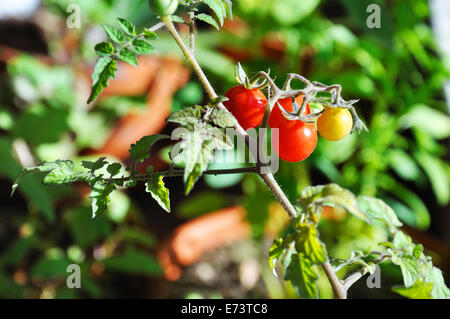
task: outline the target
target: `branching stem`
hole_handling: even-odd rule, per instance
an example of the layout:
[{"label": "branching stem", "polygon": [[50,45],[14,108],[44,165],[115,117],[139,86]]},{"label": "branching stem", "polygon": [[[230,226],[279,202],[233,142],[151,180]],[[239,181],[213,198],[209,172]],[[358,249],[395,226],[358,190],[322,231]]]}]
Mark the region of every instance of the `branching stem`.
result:
[{"label": "branching stem", "polygon": [[[188,62],[192,67],[199,78],[210,99],[214,99],[218,96],[189,48],[185,44],[168,16],[165,16],[160,19],[165,22],[169,31],[181,49]],[[282,190],[272,174],[261,174],[259,171],[258,173],[288,214],[291,220],[295,218],[297,213],[294,207]],[[334,292],[337,297],[342,299],[346,299],[346,292],[341,282],[327,260],[322,266],[330,282]],[[296,96],[304,92],[301,90],[287,92],[283,90],[281,92],[270,77],[264,72],[260,72],[261,76],[264,76],[273,90],[273,96],[285,97]],[[243,128],[238,123],[235,126],[236,133],[249,145],[250,138]],[[298,78],[310,82],[299,75],[293,75],[292,78]],[[220,102],[217,107],[221,109],[226,110],[225,106]],[[257,154],[253,154],[255,158],[259,158]]]}]

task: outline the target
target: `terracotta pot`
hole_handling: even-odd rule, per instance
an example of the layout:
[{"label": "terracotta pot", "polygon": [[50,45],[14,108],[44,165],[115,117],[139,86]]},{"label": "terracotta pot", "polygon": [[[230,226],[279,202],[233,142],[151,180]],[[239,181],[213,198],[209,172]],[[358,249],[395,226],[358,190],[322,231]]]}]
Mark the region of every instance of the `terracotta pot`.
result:
[{"label": "terracotta pot", "polygon": [[166,278],[171,281],[177,280],[181,274],[182,267],[190,265],[199,260],[205,252],[211,251],[225,244],[240,240],[248,237],[250,232],[250,226],[245,219],[246,212],[244,208],[240,206],[234,206],[213,212],[191,220],[177,228],[169,238],[163,242],[158,251],[157,256],[160,263],[163,267]]}]

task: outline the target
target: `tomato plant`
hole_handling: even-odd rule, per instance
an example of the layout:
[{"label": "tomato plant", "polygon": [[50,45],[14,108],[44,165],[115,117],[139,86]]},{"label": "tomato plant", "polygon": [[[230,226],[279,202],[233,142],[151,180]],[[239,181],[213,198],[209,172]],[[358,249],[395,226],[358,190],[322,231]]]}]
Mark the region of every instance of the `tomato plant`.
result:
[{"label": "tomato plant", "polygon": [[[162,21],[138,34],[132,22],[122,18],[117,19],[125,33],[111,26],[103,26],[109,40],[95,45],[95,51],[99,57],[92,75],[92,90],[87,103],[93,102],[115,77],[119,60],[134,66],[138,65],[138,55],[153,53],[153,48],[150,42],[157,39],[155,32],[165,26],[200,80],[209,98],[205,105],[187,105],[168,117],[167,121],[178,125],[171,136],[179,141],[171,148],[169,169],[157,171],[149,165],[144,173],[136,171],[136,163],[143,162],[150,157],[150,149],[160,140],[170,136],[158,134],[144,136],[130,147],[131,166],[123,169],[123,164],[103,157],[93,161],[83,161],[77,165],[71,160],[58,160],[24,168],[11,189],[13,193],[24,175],[36,172],[45,173],[43,184],[56,185],[83,182],[91,186],[92,218],[105,213],[112,193],[120,188],[133,187],[139,182],[145,182],[145,190],[166,211],[171,211],[170,193],[163,179],[182,175],[187,196],[203,175],[236,174],[254,174],[265,184],[290,219],[290,231],[275,240],[269,251],[269,261],[273,271],[282,267],[282,279],[290,284],[299,296],[306,298],[319,298],[318,280],[320,275],[325,275],[336,297],[344,299],[351,286],[366,274],[375,274],[378,265],[388,260],[401,269],[404,286],[401,291],[404,296],[427,298],[450,298],[450,292],[444,282],[442,272],[432,264],[430,256],[425,255],[422,244],[416,245],[400,228],[402,224],[393,210],[383,201],[373,197],[356,195],[336,184],[321,185],[306,187],[298,194],[296,204],[289,200],[271,172],[261,170],[270,161],[251,146],[253,141],[264,141],[265,130],[259,130],[254,138],[241,129],[260,126],[265,129],[269,126],[273,129],[272,141],[279,156],[286,161],[296,162],[307,158],[313,151],[317,143],[317,134],[314,124],[316,120],[321,134],[327,139],[336,140],[348,135],[353,128],[360,132],[366,127],[358,117],[354,105],[358,100],[344,100],[341,95],[342,87],[338,84],[327,85],[294,73],[287,74],[283,88],[279,88],[268,72],[261,71],[251,79],[244,76],[239,63],[236,75],[239,85],[231,89],[225,94],[229,101],[218,95],[201,68],[195,56],[195,22],[201,20],[219,29],[227,16],[231,15],[231,0],[202,1],[161,1],[150,1]],[[327,216],[330,207],[338,207],[369,225],[381,224],[384,240],[374,239],[361,249],[355,249],[347,259],[332,257],[319,236],[318,224],[323,213]],[[207,169],[216,152],[235,148],[227,131],[232,129],[257,159],[256,165],[227,169]],[[189,25],[189,47],[185,43],[172,21]],[[308,103],[315,102],[326,106],[325,111],[312,113]],[[186,17],[172,16],[180,2],[187,11]],[[204,13],[198,13],[203,4],[209,6],[219,21]],[[305,89],[290,89],[293,80],[304,82]],[[183,169],[173,168],[180,158],[184,163]],[[343,269],[350,274],[340,279],[337,272]],[[267,88],[267,98],[261,90]]]}]

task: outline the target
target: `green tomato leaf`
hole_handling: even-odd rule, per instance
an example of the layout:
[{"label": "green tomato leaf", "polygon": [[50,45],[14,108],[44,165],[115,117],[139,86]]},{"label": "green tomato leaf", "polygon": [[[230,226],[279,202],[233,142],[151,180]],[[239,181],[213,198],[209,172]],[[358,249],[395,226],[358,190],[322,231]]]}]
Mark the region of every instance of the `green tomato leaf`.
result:
[{"label": "green tomato leaf", "polygon": [[272,245],[269,250],[269,264],[274,276],[278,277],[276,271],[276,264],[277,262],[285,252],[285,248],[283,245],[283,240],[282,238],[278,238],[276,239],[275,239]]},{"label": "green tomato leaf", "polygon": [[101,57],[97,62],[95,66],[94,71],[92,75],[92,81],[93,79],[91,93],[87,103],[91,103],[96,99],[103,89],[107,87],[110,79],[113,79],[115,75],[115,71],[117,70],[117,64],[116,60],[109,57]]},{"label": "green tomato leaf", "polygon": [[181,132],[175,133],[175,137],[182,138],[182,139],[177,145],[183,155],[185,166],[184,176],[185,188],[185,193],[188,194],[191,190],[198,179],[207,168],[214,156],[214,150],[221,150],[233,148],[233,143],[223,130],[203,122],[197,122],[195,125],[183,128]]},{"label": "green tomato leaf", "polygon": [[211,8],[211,9],[216,15],[219,21],[220,26],[223,26],[224,20],[224,19],[226,16],[226,9],[223,3],[219,0],[203,0],[203,4],[204,3]]},{"label": "green tomato leaf", "polygon": [[235,126],[237,122],[237,121],[233,115],[229,112],[225,110],[214,108],[212,112],[210,117],[214,124],[222,128],[230,128]]},{"label": "green tomato leaf", "polygon": [[121,43],[124,41],[124,37],[123,33],[119,30],[111,26],[107,25],[102,25],[102,27],[109,38],[113,41],[120,44]]},{"label": "green tomato leaf", "polygon": [[424,283],[423,281],[419,280],[417,280],[414,285],[410,286],[412,287],[406,288],[401,286],[395,287],[392,288],[392,291],[397,293],[405,297],[412,299],[432,299],[432,297],[431,292],[433,288],[433,284],[432,282],[428,283]]},{"label": "green tomato leaf", "polygon": [[214,151],[214,147],[212,142],[207,140],[205,141],[199,140],[196,133],[189,133],[186,137],[182,142],[181,148],[182,146],[185,163],[184,181],[185,185],[185,195],[189,194],[196,182],[207,168],[209,163],[213,159]]},{"label": "green tomato leaf", "polygon": [[415,246],[413,250],[413,253],[412,253],[415,258],[420,258],[422,254],[423,250],[423,245],[421,244],[419,244]]},{"label": "green tomato leaf", "polygon": [[155,173],[149,181],[145,183],[146,187],[146,191],[150,193],[152,197],[156,200],[161,207],[168,212],[170,212],[170,207],[169,190],[165,187],[162,175]]},{"label": "green tomato leaf", "polygon": [[99,169],[100,169],[108,163],[106,160],[106,157],[101,157],[94,162],[90,161],[82,161],[82,165],[83,167],[88,169],[93,172]]},{"label": "green tomato leaf", "polygon": [[150,156],[149,151],[153,144],[157,142],[159,140],[168,138],[170,137],[166,135],[156,134],[154,135],[150,135],[142,137],[139,141],[136,142],[136,144],[132,144],[130,149],[129,151],[132,158],[137,161],[142,162],[147,158]]},{"label": "green tomato leaf", "polygon": [[426,283],[433,282],[433,288],[431,292],[432,299],[450,299],[450,289],[446,286],[442,272],[439,268],[433,266],[430,262],[425,269],[427,270],[424,276]]},{"label": "green tomato leaf", "polygon": [[123,31],[130,35],[132,35],[136,34],[136,30],[134,25],[129,21],[127,19],[121,18],[117,18],[119,24]]},{"label": "green tomato leaf", "polygon": [[139,54],[149,54],[154,52],[155,50],[153,46],[147,42],[143,40],[137,39],[136,38],[133,42],[133,50]]},{"label": "green tomato leaf", "polygon": [[397,231],[395,234],[392,244],[394,245],[395,249],[408,249],[408,253],[412,253],[413,249],[414,249],[414,245],[412,242],[411,237],[406,235],[406,234],[401,231]]},{"label": "green tomato leaf", "polygon": [[284,279],[290,281],[294,289],[299,296],[303,298],[318,298],[318,293],[317,282],[318,276],[314,268],[314,264],[302,253],[297,253],[294,249],[290,249],[287,254],[283,261],[283,265],[285,270],[284,275]]},{"label": "green tomato leaf", "polygon": [[81,172],[74,170],[74,163],[69,160],[58,160],[54,162],[44,162],[40,165],[36,166],[23,168],[22,172],[18,176],[12,187],[11,196],[13,195],[18,186],[18,184],[23,177],[31,173],[38,172],[47,172],[47,174],[44,178],[43,182],[48,185],[61,184],[67,184],[72,183],[79,180],[84,180],[87,176]]},{"label": "green tomato leaf", "polygon": [[92,216],[93,220],[97,216],[105,211],[110,201],[109,195],[114,191],[116,187],[113,183],[107,183],[102,180],[98,180],[92,183],[92,190],[89,196],[91,200]]},{"label": "green tomato leaf", "polygon": [[326,184],[328,185],[311,186],[305,188],[297,199],[298,203],[304,211],[311,211],[315,213],[320,213],[323,206],[329,206],[333,207],[337,206],[345,209],[350,213],[360,218],[369,223],[370,223],[370,219],[364,214],[358,206],[357,200],[353,193],[343,188],[336,184]]},{"label": "green tomato leaf", "polygon": [[194,107],[186,107],[174,113],[167,118],[166,121],[180,124],[184,126],[197,123],[201,117],[200,107],[192,106]]},{"label": "green tomato leaf", "polygon": [[392,208],[388,206],[385,202],[379,199],[371,197],[365,196],[357,196],[357,203],[362,212],[366,215],[372,220],[377,220],[385,222],[388,226],[395,227],[401,227],[402,223],[398,219],[395,213]]},{"label": "green tomato leaf", "polygon": [[224,3],[226,8],[226,11],[230,18],[231,19],[233,19],[232,8],[232,0],[222,0],[222,3]]},{"label": "green tomato leaf", "polygon": [[147,40],[157,40],[158,38],[157,34],[154,32],[148,29],[144,29],[144,38]]},{"label": "green tomato leaf", "polygon": [[170,15],[170,18],[172,22],[179,23],[185,23],[184,19],[182,17],[175,15]]},{"label": "green tomato leaf", "polygon": [[118,58],[122,61],[131,65],[137,67],[138,65],[137,57],[135,53],[126,48],[122,48],[118,55]]},{"label": "green tomato leaf", "polygon": [[110,173],[112,177],[116,175],[120,172],[121,168],[121,164],[119,163],[113,163],[109,165],[108,165],[107,169],[108,173]]},{"label": "green tomato leaf", "polygon": [[207,23],[211,25],[217,29],[218,31],[220,28],[215,19],[209,15],[205,14],[202,13],[202,14],[195,15],[197,19]]},{"label": "green tomato leaf", "polygon": [[412,286],[416,281],[419,277],[419,267],[418,260],[408,255],[404,255],[398,256],[400,255],[393,254],[391,259],[394,264],[399,266],[401,270],[405,287],[408,288]]},{"label": "green tomato leaf", "polygon": [[100,42],[102,43],[98,43],[95,47],[95,51],[97,55],[102,56],[109,56],[113,54],[114,54],[114,47],[108,42]]},{"label": "green tomato leaf", "polygon": [[298,252],[304,254],[312,264],[320,264],[324,263],[327,259],[326,252],[323,243],[319,239],[318,235],[318,231],[315,224],[301,224],[296,225],[296,229],[298,232],[295,239],[295,247]]}]

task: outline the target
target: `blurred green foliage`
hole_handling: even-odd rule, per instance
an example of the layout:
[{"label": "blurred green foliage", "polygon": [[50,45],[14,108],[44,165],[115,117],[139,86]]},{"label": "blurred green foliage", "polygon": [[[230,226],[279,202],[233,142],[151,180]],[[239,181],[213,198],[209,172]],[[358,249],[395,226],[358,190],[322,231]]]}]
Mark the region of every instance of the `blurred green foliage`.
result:
[{"label": "blurred green foliage", "polygon": [[[292,201],[305,186],[332,181],[359,194],[381,197],[392,207],[405,224],[425,230],[430,226],[430,212],[437,207],[433,217],[439,217],[450,198],[448,150],[446,144],[450,135],[450,123],[442,90],[443,80],[449,76],[438,54],[429,23],[429,9],[427,0],[396,1],[346,0],[235,0],[233,8],[237,29],[230,26],[218,33],[206,24],[198,23],[196,56],[219,92],[223,93],[234,84],[233,71],[235,62],[224,48],[246,53],[241,61],[249,75],[269,68],[280,85],[286,73],[295,72],[327,84],[337,83],[342,85],[345,98],[360,98],[357,109],[371,131],[351,135],[338,143],[320,139],[313,155],[302,163],[282,163],[276,178]],[[153,253],[157,240],[146,228],[145,220],[133,198],[124,192],[114,192],[108,212],[91,221],[88,202],[78,202],[77,187],[43,187],[38,176],[26,176],[19,189],[27,205],[1,204],[0,229],[0,297],[88,297],[123,296],[120,291],[111,291],[116,273],[151,277],[162,273]],[[125,17],[140,27],[147,27],[158,20],[147,9],[146,0],[132,1],[106,0],[77,2],[82,9],[83,27],[78,31],[82,41],[72,52],[72,62],[64,66],[47,66],[26,54],[16,57],[8,66],[0,92],[0,176],[8,187],[21,171],[21,165],[15,153],[24,141],[36,162],[67,158],[81,161],[80,150],[101,146],[119,118],[131,110],[145,107],[144,97],[113,97],[102,100],[93,110],[86,107],[85,96],[76,95],[74,77],[78,62],[94,63],[95,30],[100,29],[99,23],[112,23],[117,16]],[[216,190],[201,190],[183,201],[176,210],[181,218],[191,218],[236,202],[247,208],[253,236],[259,239],[264,233],[264,227],[271,215],[269,211],[272,195],[256,177],[248,176],[206,176],[205,185]],[[385,234],[348,215],[343,221],[324,220],[320,225],[321,235],[331,255],[343,256],[370,240],[382,240]],[[182,106],[200,103],[203,98],[201,88],[194,79],[175,95],[172,109],[177,112]],[[81,291],[65,288],[66,265],[74,262],[80,264],[83,271],[91,275],[83,277]],[[375,2],[381,5],[381,29],[370,29],[366,27],[367,5]],[[68,0],[44,0],[44,8],[64,22]],[[161,53],[179,54],[176,45],[168,35],[161,33],[155,48]],[[269,295],[280,297],[293,296],[288,287],[283,294],[266,274],[265,280]],[[50,47],[56,52],[59,47],[61,38],[53,37]],[[330,295],[329,286],[320,284],[321,294]]]}]

